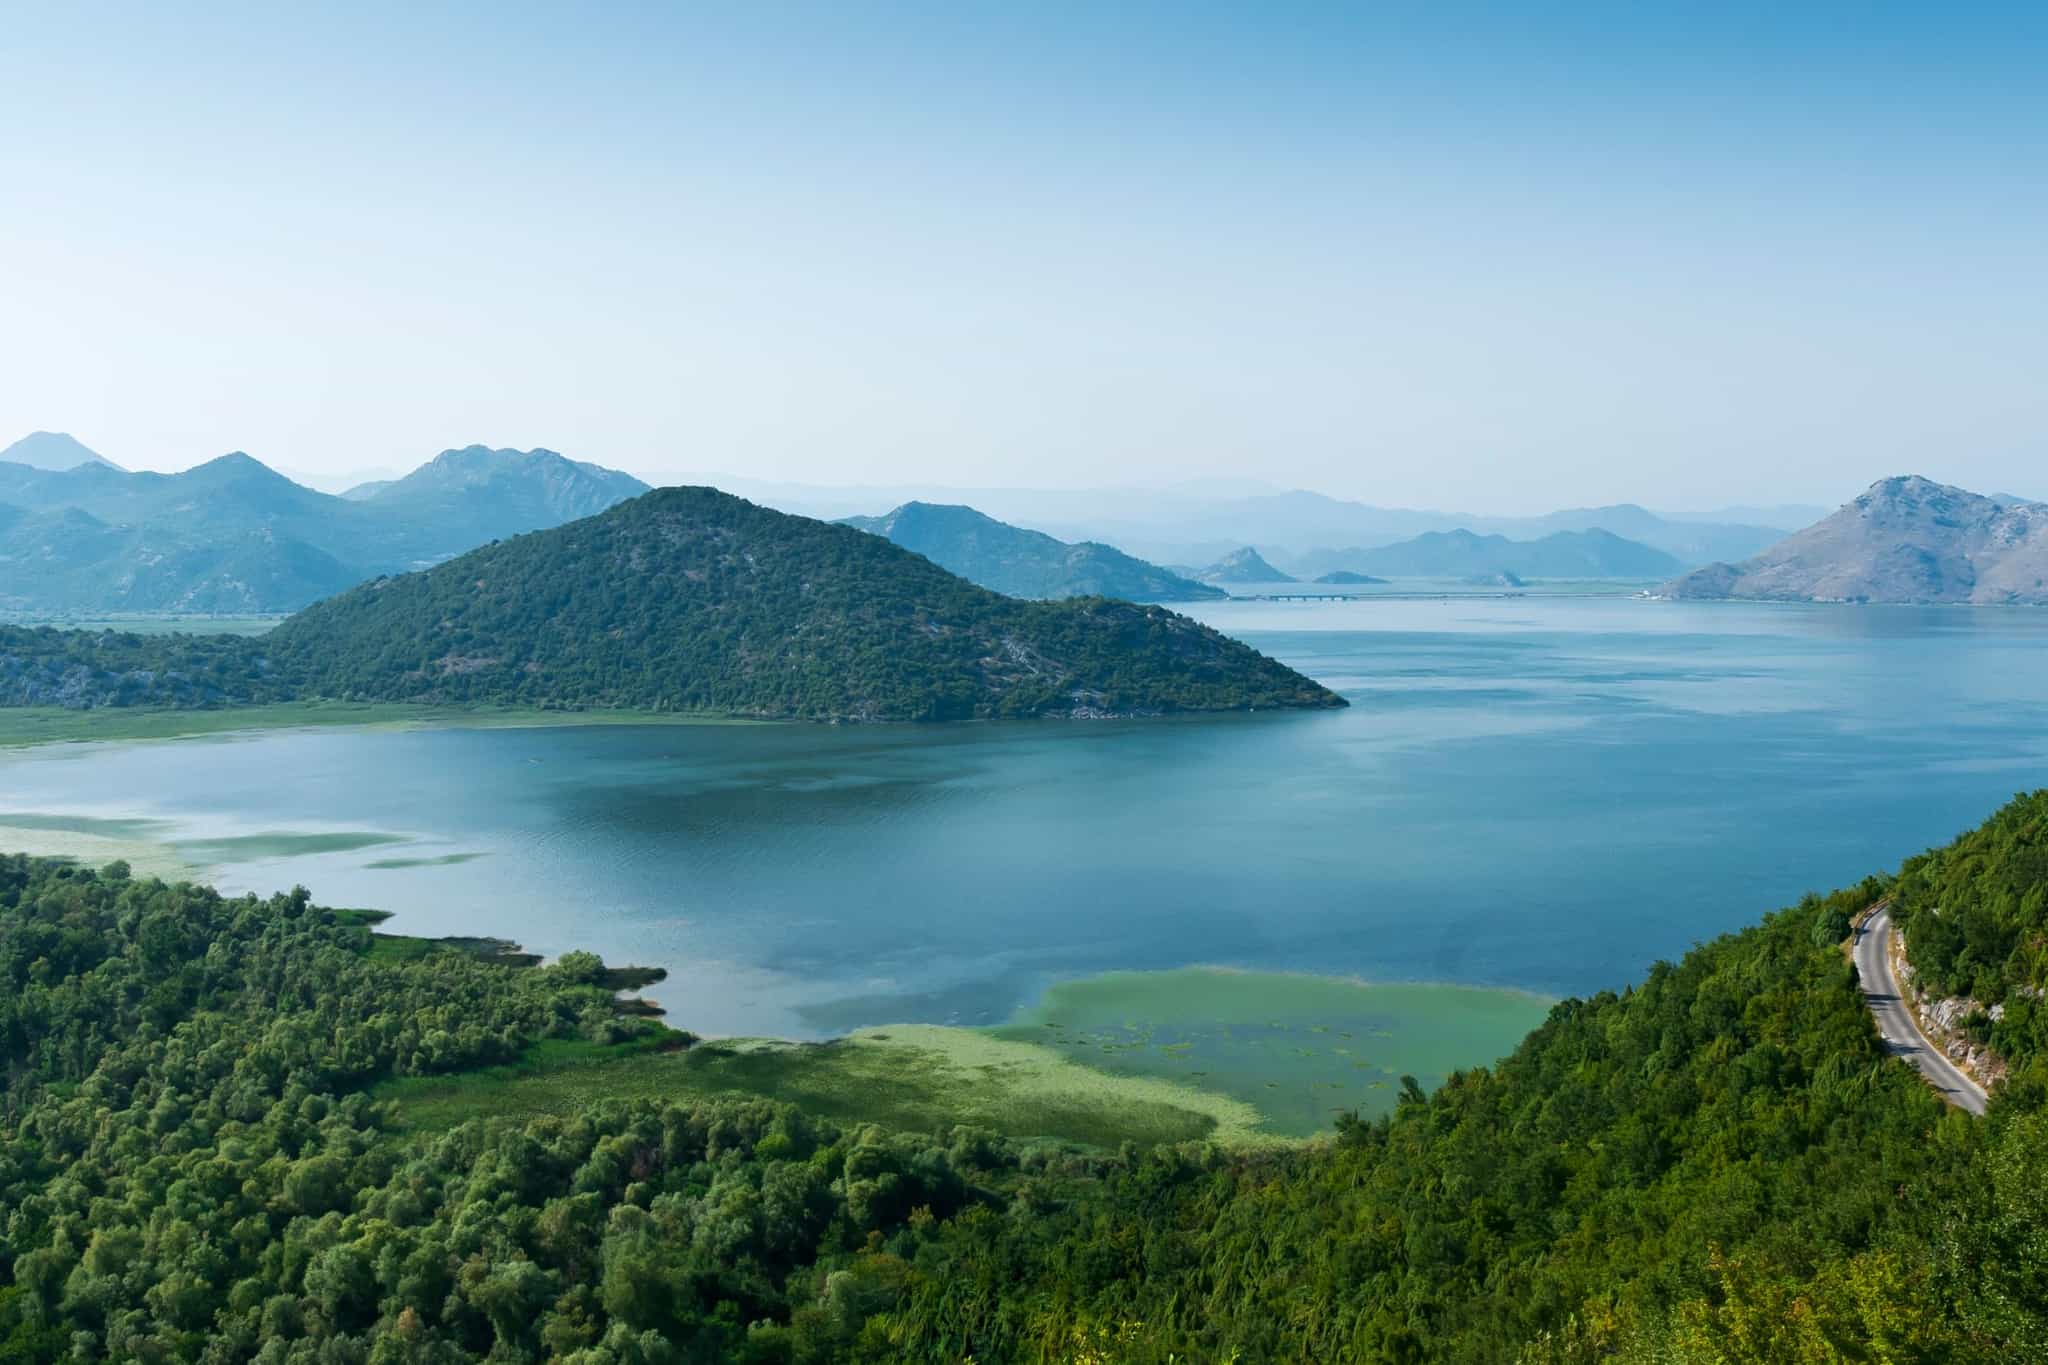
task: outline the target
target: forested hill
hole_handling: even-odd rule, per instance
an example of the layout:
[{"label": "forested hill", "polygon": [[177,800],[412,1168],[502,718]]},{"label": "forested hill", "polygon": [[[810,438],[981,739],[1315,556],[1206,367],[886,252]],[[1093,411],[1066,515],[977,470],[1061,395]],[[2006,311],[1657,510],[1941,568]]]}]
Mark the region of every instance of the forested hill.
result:
[{"label": "forested hill", "polygon": [[565,1049],[595,1067],[688,1040],[615,1013],[588,953],[526,971],[454,951],[388,952],[301,892],[260,901],[25,858],[0,860],[0,1365],[58,1361],[663,1362],[1262,1361],[1672,1365],[1834,1361],[1972,1365],[2048,1358],[2048,1134],[2037,1089],[2000,1090],[1987,1120],[1949,1111],[1877,1038],[1840,944],[1852,914],[1891,888],[1879,877],[1697,948],[1625,993],[1563,1002],[1509,1059],[1406,1096],[1386,1120],[1340,1123],[1334,1142],[1253,1156],[1195,1144],[1094,1154],[968,1130],[898,1135],[760,1101],[603,1100],[564,1116],[515,1121],[481,1104],[466,1123],[410,1133],[371,1088]]},{"label": "forested hill", "polygon": [[2026,1088],[2048,1099],[2048,790],[2019,796],[1985,825],[1906,864],[1892,898],[1893,922],[1906,938],[1908,957],[1922,987],[1937,997],[1963,997],[1977,1006],[1964,1021],[1967,1031],[2014,1067],[2001,1090]]},{"label": "forested hill", "polygon": [[282,624],[259,644],[273,676],[304,694],[363,699],[707,711],[767,717],[906,719],[1157,713],[1343,705],[1334,693],[1255,651],[1168,610],[1097,598],[1052,602],[1016,601],[975,586],[879,536],[766,509],[708,487],[653,491],[591,518],[491,545],[426,571],[376,581],[314,606]]}]

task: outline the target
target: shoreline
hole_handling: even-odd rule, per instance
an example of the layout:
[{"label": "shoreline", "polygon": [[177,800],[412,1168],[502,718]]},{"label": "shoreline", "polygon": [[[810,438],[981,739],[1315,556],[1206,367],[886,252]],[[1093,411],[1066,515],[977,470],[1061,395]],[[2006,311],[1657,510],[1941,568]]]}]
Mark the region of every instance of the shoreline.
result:
[{"label": "shoreline", "polygon": [[[1315,1141],[1340,1110],[1372,1115],[1392,1106],[1395,1081],[1412,1072],[1431,1088],[1452,1071],[1494,1064],[1517,1047],[1555,1001],[1525,989],[1462,983],[1369,981],[1357,976],[1207,964],[1148,970],[1114,968],[1055,981],[999,1022],[981,1025],[909,1020],[853,1024],[823,1036],[799,1037],[759,1033],[701,1034],[661,1006],[652,970],[609,964],[620,1007],[696,1036],[691,1048],[755,1056],[729,1083],[733,1093],[766,1094],[802,1079],[857,1096],[860,1076],[893,1085],[891,1104],[911,1103],[911,1077],[940,1070],[944,1081],[925,1104],[934,1118],[957,1111],[959,1121],[1021,1122],[1025,1112],[1095,1113],[1105,1125],[1117,1114],[1144,1115],[1142,1128],[1196,1126],[1205,1140],[1240,1149]],[[135,876],[205,883],[212,872],[113,819],[104,833],[49,824],[0,824],[0,849],[98,866],[125,860]],[[370,931],[373,954],[407,957],[441,951],[477,951],[512,968],[543,965],[558,958],[480,932],[432,937],[395,931],[400,912],[329,905],[337,917]]]},{"label": "shoreline", "polygon": [[398,702],[293,701],[218,707],[0,707],[0,753],[70,745],[146,743],[292,731],[350,730],[381,731],[661,726],[686,727],[827,726],[960,728],[1007,725],[1081,724],[1105,722],[1193,723],[1257,717],[1326,715],[1348,709],[1351,703],[1339,694],[1333,702],[1314,705],[1198,711],[1063,713],[1015,717],[979,717],[943,720],[828,718],[732,715],[725,713],[450,705]]},{"label": "shoreline", "polygon": [[775,719],[738,717],[706,712],[656,712],[613,710],[560,710],[537,707],[440,706],[418,703],[307,701],[206,708],[137,707],[125,708],[0,707],[0,752],[70,744],[137,743],[299,730],[353,729],[386,731],[443,728],[541,728],[618,725],[631,726],[762,725],[792,723]]}]

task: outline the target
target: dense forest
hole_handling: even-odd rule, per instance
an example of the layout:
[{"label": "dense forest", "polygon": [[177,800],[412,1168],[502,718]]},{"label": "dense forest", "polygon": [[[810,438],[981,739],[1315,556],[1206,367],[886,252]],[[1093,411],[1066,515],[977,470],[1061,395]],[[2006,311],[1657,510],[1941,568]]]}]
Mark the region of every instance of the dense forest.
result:
[{"label": "dense forest", "polygon": [[768,1101],[605,1102],[567,1119],[476,1119],[441,1132],[405,1133],[371,1089],[382,1081],[490,1066],[550,1040],[605,1052],[688,1045],[688,1036],[617,1010],[604,966],[586,953],[530,969],[452,949],[402,950],[300,891],[262,901],[25,858],[0,859],[0,1043],[7,1055],[0,1165],[0,1361],[673,1361],[2004,1361],[2048,1358],[2048,1128],[2035,1086],[2001,1089],[1986,1121],[1951,1112],[1879,1043],[1840,945],[1855,912],[1942,866],[1947,904],[2008,887],[2027,899],[2036,795],[1933,859],[1786,910],[1654,969],[1631,991],[1563,1002],[1512,1056],[1424,1094],[1411,1085],[1391,1116],[1341,1122],[1328,1141],[1272,1153],[1183,1146],[1089,1152],[958,1129],[916,1134],[838,1125]]},{"label": "dense forest", "polygon": [[2048,790],[2018,797],[1991,820],[1948,846],[1907,861],[1893,896],[1893,921],[1906,936],[1920,984],[1935,994],[1971,997],[1985,1009],[1965,1023],[2016,1067],[2005,1086],[2025,1086],[2037,1094],[2048,1094],[2048,1005],[2042,998],[2048,983]]},{"label": "dense forest", "polygon": [[201,705],[311,698],[692,712],[813,719],[936,720],[1054,715],[1078,716],[1343,706],[1337,694],[1247,647],[1168,609],[1096,597],[1050,602],[1012,600],[976,586],[875,535],[772,511],[707,488],[661,489],[572,524],[495,543],[426,571],[380,579],[302,611],[259,640],[204,642],[190,638],[0,629],[0,703],[19,705]]},{"label": "dense forest", "polygon": [[229,634],[158,634],[0,625],[0,706],[61,706],[81,709],[136,706],[203,707],[284,698],[291,690],[273,676],[260,647],[247,637]]}]

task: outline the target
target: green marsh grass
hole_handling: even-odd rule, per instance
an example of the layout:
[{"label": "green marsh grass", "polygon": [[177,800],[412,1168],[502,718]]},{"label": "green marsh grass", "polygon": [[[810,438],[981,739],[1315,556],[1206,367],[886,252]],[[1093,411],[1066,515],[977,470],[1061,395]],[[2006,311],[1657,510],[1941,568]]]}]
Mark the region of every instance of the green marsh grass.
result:
[{"label": "green marsh grass", "polygon": [[676,1051],[567,1042],[544,1042],[519,1064],[451,1077],[415,1078],[380,1086],[377,1097],[395,1102],[402,1126],[431,1132],[477,1117],[523,1118],[571,1113],[605,1097],[667,1099],[738,1095],[778,1099],[845,1122],[873,1122],[900,1130],[929,1131],[965,1122],[1018,1138],[1042,1138],[1096,1147],[1205,1139],[1233,1145],[1259,1145],[1275,1140],[1257,1130],[1259,1113],[1244,1103],[1162,1079],[1108,1074],[1071,1062],[1047,1048],[939,1026],[911,1025],[863,1031],[825,1044],[731,1039]]}]

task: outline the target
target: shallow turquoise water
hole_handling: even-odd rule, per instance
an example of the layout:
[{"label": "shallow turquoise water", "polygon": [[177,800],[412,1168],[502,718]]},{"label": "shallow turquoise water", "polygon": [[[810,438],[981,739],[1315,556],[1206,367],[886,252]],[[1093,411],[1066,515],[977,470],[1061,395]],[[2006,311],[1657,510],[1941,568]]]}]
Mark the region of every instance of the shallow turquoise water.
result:
[{"label": "shallow turquoise water", "polygon": [[383,906],[411,933],[500,933],[547,953],[578,945],[674,971],[657,994],[677,1022],[701,1031],[811,1035],[885,1021],[1000,1023],[1063,978],[1198,964],[1505,986],[1556,996],[1625,985],[1649,965],[1813,889],[1842,884],[1957,832],[2048,772],[2048,613],[2008,610],[1756,607],[1607,600],[1208,604],[1198,614],[1347,693],[1348,712],[1181,721],[914,728],[696,727],[317,732],[31,751],[0,757],[0,825],[25,815],[165,824],[108,826],[180,841],[228,886],[267,890],[303,881],[326,903]]}]

